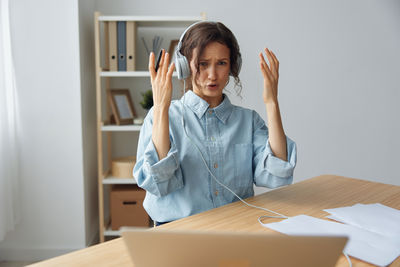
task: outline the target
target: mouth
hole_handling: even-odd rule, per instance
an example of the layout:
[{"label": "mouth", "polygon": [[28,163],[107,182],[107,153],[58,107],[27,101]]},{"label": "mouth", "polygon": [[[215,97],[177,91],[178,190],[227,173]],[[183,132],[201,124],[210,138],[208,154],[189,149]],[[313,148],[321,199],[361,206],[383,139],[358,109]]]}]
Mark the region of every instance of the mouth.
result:
[{"label": "mouth", "polygon": [[216,90],[218,88],[217,84],[208,84],[207,87],[207,89],[212,90]]}]

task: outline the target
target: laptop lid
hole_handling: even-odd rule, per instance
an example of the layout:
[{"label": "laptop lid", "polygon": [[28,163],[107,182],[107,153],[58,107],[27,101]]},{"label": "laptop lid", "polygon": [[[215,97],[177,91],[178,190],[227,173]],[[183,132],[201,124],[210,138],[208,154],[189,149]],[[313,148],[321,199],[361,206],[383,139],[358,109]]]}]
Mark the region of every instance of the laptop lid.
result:
[{"label": "laptop lid", "polygon": [[122,228],[122,236],[135,267],[216,267],[264,267],[268,266],[279,267],[288,267],[292,266],[303,267],[323,266],[327,267],[335,265],[347,241],[347,237],[331,236],[288,236],[279,234],[253,233],[189,231],[157,229],[142,229]]}]

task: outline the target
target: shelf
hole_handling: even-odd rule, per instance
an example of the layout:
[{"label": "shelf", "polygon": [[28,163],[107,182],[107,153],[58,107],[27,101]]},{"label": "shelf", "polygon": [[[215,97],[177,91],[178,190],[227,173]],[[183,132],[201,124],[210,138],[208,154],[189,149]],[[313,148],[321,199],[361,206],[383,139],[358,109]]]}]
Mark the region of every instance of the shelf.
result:
[{"label": "shelf", "polygon": [[104,236],[121,236],[121,234],[119,230],[112,230],[110,226],[108,229],[107,227],[104,231]]},{"label": "shelf", "polygon": [[103,132],[114,131],[140,131],[142,125],[103,125],[101,128],[101,129]]},{"label": "shelf", "polygon": [[106,177],[108,178],[104,178],[102,183],[105,184],[137,184],[136,180],[133,178],[120,178]]},{"label": "shelf", "polygon": [[149,71],[102,71],[100,74],[101,77],[150,77],[150,75]]},{"label": "shelf", "polygon": [[[121,236],[121,231],[119,230],[112,230],[111,227],[111,223],[104,231],[104,236]],[[150,229],[151,227],[149,226],[148,228]],[[143,228],[145,227],[141,227],[139,228]]]},{"label": "shelf", "polygon": [[136,180],[133,178],[128,177],[126,178],[121,178],[113,177],[110,170],[108,170],[103,173],[103,177],[104,177],[102,181],[103,184],[137,184]]},{"label": "shelf", "polygon": [[146,22],[193,22],[203,20],[205,19],[204,16],[100,16],[98,17],[99,21],[127,21]]},{"label": "shelf", "polygon": [[118,230],[112,230],[111,225],[111,220],[109,219],[104,230],[104,236],[121,236],[121,232]]},{"label": "shelf", "polygon": [[[103,71],[99,73],[101,77],[150,77],[150,72],[148,71]],[[173,77],[177,77],[177,73],[175,71],[173,74]]]}]

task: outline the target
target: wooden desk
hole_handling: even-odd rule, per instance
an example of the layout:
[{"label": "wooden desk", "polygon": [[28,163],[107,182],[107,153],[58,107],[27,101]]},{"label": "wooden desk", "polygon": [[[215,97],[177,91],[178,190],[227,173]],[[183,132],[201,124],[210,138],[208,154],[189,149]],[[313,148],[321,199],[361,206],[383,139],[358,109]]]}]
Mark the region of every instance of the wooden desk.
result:
[{"label": "wooden desk", "polygon": [[[322,175],[285,187],[274,190],[248,199],[249,203],[267,208],[288,216],[295,216],[301,214],[322,218],[329,214],[322,209],[347,206],[359,203],[380,203],[400,210],[400,187],[396,186],[343,177],[328,175]],[[240,202],[237,202],[160,226],[164,229],[185,229],[208,230],[254,232],[275,232],[260,225],[257,221],[258,217],[266,214],[261,210],[250,208]],[[121,238],[117,239],[54,258],[38,263],[32,266],[132,266],[127,251]],[[359,260],[351,258],[353,266],[373,266]],[[343,255],[339,260],[337,266],[349,266],[347,261]],[[390,266],[400,266],[400,256]],[[279,221],[279,219],[268,219],[263,222]]]}]

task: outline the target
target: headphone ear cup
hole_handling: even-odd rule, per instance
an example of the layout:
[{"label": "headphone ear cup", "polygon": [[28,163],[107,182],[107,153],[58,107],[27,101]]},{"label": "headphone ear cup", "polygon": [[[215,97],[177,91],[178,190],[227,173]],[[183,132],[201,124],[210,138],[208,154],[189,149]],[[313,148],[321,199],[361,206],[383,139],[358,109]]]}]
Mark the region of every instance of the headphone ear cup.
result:
[{"label": "headphone ear cup", "polygon": [[175,66],[177,71],[178,77],[180,80],[188,78],[190,75],[191,74],[190,71],[189,65],[186,57],[179,53],[176,53],[175,62]]}]

